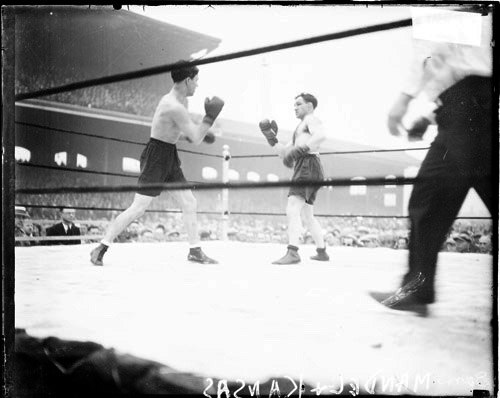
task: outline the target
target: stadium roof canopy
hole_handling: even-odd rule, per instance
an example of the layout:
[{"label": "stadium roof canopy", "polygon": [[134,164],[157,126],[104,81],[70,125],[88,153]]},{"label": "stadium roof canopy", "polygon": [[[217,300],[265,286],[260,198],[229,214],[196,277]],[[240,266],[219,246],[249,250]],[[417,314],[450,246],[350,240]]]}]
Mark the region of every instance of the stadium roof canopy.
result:
[{"label": "stadium roof canopy", "polygon": [[220,44],[220,39],[212,37],[162,22],[124,10],[115,10],[110,6],[20,6],[15,8],[16,24],[15,34],[16,46],[16,74],[42,75],[50,79],[50,83],[55,85],[131,71],[175,62],[182,59],[188,60],[194,54],[213,50]]}]

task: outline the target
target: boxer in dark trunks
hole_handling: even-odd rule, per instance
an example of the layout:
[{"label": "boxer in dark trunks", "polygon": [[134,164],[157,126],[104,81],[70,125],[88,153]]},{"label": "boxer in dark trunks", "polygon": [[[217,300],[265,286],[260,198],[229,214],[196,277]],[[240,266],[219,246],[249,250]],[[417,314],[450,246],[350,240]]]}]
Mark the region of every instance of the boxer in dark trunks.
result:
[{"label": "boxer in dark trunks", "polygon": [[[292,181],[301,181],[322,180],[324,175],[318,152],[321,144],[326,138],[323,126],[320,120],[313,114],[318,102],[312,94],[302,93],[295,98],[294,108],[296,117],[301,120],[294,133],[293,138],[289,143],[285,145],[278,142],[277,137],[277,122],[266,119],[259,123],[259,127],[273,149],[283,160],[284,165],[294,169]],[[301,215],[314,240],[317,247],[317,254],[310,259],[321,261],[328,261],[329,257],[326,251],[325,244],[321,227],[314,215],[313,207],[319,187],[301,186],[303,187],[290,187],[287,204],[288,232],[289,242],[286,255],[272,264],[295,264],[301,261],[298,251],[299,238],[302,228]]]},{"label": "boxer in dark trunks", "polygon": [[[205,100],[205,115],[201,124],[196,124],[192,121],[188,112],[188,98],[194,94],[198,85],[198,68],[194,66],[173,70],[171,74],[174,84],[171,90],[160,101],[153,117],[150,139],[140,158],[140,164],[141,174],[138,181],[139,186],[152,183],[181,182],[185,181],[177,151],[176,144],[181,138],[197,145],[204,141],[212,144],[216,138],[209,130],[225,104],[218,96]],[[152,199],[161,193],[161,189],[150,189],[137,192],[130,207],[120,214],[110,225],[102,241],[91,253],[91,263],[102,267],[104,254],[117,236],[133,221],[142,216],[151,203]],[[206,256],[200,247],[196,213],[197,209],[196,199],[190,190],[168,191],[181,208],[190,246],[188,257],[189,261],[207,264],[213,264],[218,262]]]}]

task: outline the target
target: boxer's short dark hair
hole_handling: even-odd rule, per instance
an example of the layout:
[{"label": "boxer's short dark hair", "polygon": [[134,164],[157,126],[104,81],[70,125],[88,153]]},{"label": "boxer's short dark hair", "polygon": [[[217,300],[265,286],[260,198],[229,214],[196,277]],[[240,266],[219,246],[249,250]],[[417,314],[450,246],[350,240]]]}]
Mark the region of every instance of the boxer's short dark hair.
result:
[{"label": "boxer's short dark hair", "polygon": [[[199,70],[197,66],[187,66],[189,67],[185,67],[178,69],[172,70],[171,73],[172,80],[176,83],[180,82],[184,80],[188,77],[192,79],[198,74]],[[182,63],[189,62],[187,61],[182,60],[177,63]]]},{"label": "boxer's short dark hair", "polygon": [[296,99],[300,97],[302,97],[306,103],[312,103],[314,109],[317,107],[318,101],[314,95],[307,93],[302,93],[298,95],[294,98]]}]

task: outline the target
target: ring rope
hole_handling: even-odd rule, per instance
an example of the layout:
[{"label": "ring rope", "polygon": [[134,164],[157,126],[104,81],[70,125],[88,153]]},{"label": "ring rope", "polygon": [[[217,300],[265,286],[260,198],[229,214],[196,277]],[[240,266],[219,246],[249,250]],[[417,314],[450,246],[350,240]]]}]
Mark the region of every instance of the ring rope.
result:
[{"label": "ring rope", "polygon": [[[295,187],[350,186],[367,186],[388,185],[388,179],[381,177],[375,177],[362,180],[352,180],[348,178],[319,180],[297,181],[286,180],[280,181],[252,182],[221,182],[207,183],[187,182],[159,183],[136,185],[96,186],[80,187],[70,186],[54,188],[16,188],[15,194],[78,193],[91,193],[122,192],[133,191],[138,192],[147,191],[151,189],[159,189],[163,191],[181,190],[185,189],[196,190],[267,188]],[[427,181],[431,181],[436,184],[446,181],[455,180],[459,183],[462,179],[458,177],[454,178],[450,177],[443,178],[403,177],[397,177],[390,180],[390,185],[413,185],[420,182]],[[478,175],[474,178],[481,180],[491,180],[491,176],[484,176]]]},{"label": "ring rope", "polygon": [[[28,208],[36,208],[59,209],[69,207],[73,209],[80,210],[105,211],[123,211],[127,209],[125,208],[102,207],[82,206],[64,205],[26,204],[15,204],[15,206],[20,206]],[[182,213],[182,211],[178,209],[148,209],[144,212],[159,213]],[[218,215],[222,213],[215,211],[197,211],[198,214],[211,214]]]},{"label": "ring rope", "polygon": [[124,143],[139,145],[145,146],[147,143],[138,141],[118,138],[110,137],[99,136],[94,134],[89,133],[85,133],[71,130],[56,128],[51,127],[34,123],[23,122],[19,121],[15,121],[15,124],[44,129],[51,130],[51,132],[55,132],[66,133],[72,135],[84,136],[88,137],[104,139],[117,142]]},{"label": "ring rope", "polygon": [[[16,162],[17,165],[20,166],[38,168],[42,168],[60,171],[74,172],[81,173],[93,174],[104,175],[110,175],[114,176],[123,177],[138,178],[138,174],[130,174],[107,172],[99,171],[80,168],[74,168],[63,166],[65,167],[59,166],[43,165],[31,163]],[[191,183],[195,183],[204,184],[199,181],[188,181]]]},{"label": "ring rope", "polygon": [[319,153],[322,155],[354,154],[371,153],[395,152],[408,151],[414,151],[427,150],[431,148],[429,147],[421,147],[419,148],[407,148],[385,149],[363,150],[340,151],[324,152]]},{"label": "ring rope", "polygon": [[[335,218],[356,218],[360,217],[364,218],[385,219],[395,218],[398,219],[408,219],[410,216],[394,215],[380,215],[358,214],[318,214],[314,213],[314,217]],[[229,214],[232,215],[246,215],[269,216],[286,216],[286,213],[277,213],[255,212],[234,212],[230,211]],[[492,217],[486,216],[459,216],[454,219],[485,219],[489,220]]]},{"label": "ring rope", "polygon": [[[388,152],[393,152],[412,151],[427,150],[431,147],[423,147],[419,148],[409,148],[387,149],[365,150],[339,151],[325,152],[318,153],[321,155],[334,155],[357,154],[371,153]],[[231,159],[246,158],[252,158],[257,157],[261,158],[268,157],[276,157],[279,155],[273,154],[263,154],[261,155],[231,155]]]},{"label": "ring rope", "polygon": [[72,172],[92,174],[107,175],[123,177],[132,177],[137,178],[137,174],[128,174],[120,173],[106,172],[77,168],[66,167],[56,166],[45,165],[30,163],[24,163],[18,162],[16,163],[18,166],[29,167],[33,167],[47,169]]},{"label": "ring rope", "polygon": [[[409,216],[393,215],[380,215],[358,214],[315,214],[316,217],[347,218],[355,218],[359,217],[366,218],[385,219],[389,218],[404,219],[410,218]],[[241,215],[264,216],[286,216],[286,213],[258,212],[227,211],[228,215]],[[68,206],[74,209],[81,210],[104,211],[122,211],[127,210],[124,208],[110,208],[98,207],[76,206]],[[38,205],[18,203],[14,206],[22,206],[28,208],[39,208],[58,209],[68,207],[67,205]],[[182,211],[178,209],[148,209],[144,212],[155,213],[182,213]],[[492,219],[488,216],[460,216],[455,219]],[[221,211],[197,211],[197,214],[205,214],[220,215]]]},{"label": "ring rope", "polygon": [[118,74],[77,82],[40,90],[15,95],[15,100],[17,101],[45,96],[94,86],[101,85],[150,76],[169,72],[186,67],[213,63],[225,61],[233,59],[247,57],[270,52],[308,45],[345,38],[400,28],[412,26],[412,19],[404,19],[391,22],[350,29],[338,32],[308,38],[285,42],[279,44],[264,46],[252,49],[234,52],[217,56],[185,62],[179,62],[171,64],[167,64],[140,70]]},{"label": "ring rope", "polygon": [[78,235],[66,236],[33,236],[32,237],[24,236],[15,237],[15,242],[30,241],[64,241],[69,240],[67,241],[84,240],[98,240],[102,239],[105,235]]},{"label": "ring rope", "polygon": [[[14,123],[31,127],[46,129],[56,132],[66,133],[70,134],[90,137],[119,142],[145,146],[147,143],[137,141],[117,138],[100,136],[88,133],[84,133],[72,130],[54,128],[38,124],[17,121]],[[387,152],[416,151],[429,149],[429,147],[422,147],[418,148],[409,148],[387,149],[365,150],[340,151],[324,152],[320,152],[320,155],[332,155],[355,154]],[[273,154],[260,154],[256,155],[231,155],[231,159],[246,158],[253,158],[276,157],[279,155]],[[210,154],[182,149],[178,149],[179,152],[184,152],[199,155],[203,155],[211,157],[222,158],[222,155]]]},{"label": "ring rope", "polygon": [[[63,129],[54,128],[47,126],[36,124],[24,122],[17,121],[14,123],[32,127],[46,129],[56,132],[71,134],[81,136],[85,136],[89,137],[96,138],[124,143],[146,146],[148,142],[141,142],[137,141],[118,138],[110,137],[99,136],[94,134],[78,132],[78,131]],[[177,148],[178,152],[183,152],[192,154],[208,156],[209,157],[222,158],[222,155],[210,154],[194,151],[182,149],[178,149]]]}]

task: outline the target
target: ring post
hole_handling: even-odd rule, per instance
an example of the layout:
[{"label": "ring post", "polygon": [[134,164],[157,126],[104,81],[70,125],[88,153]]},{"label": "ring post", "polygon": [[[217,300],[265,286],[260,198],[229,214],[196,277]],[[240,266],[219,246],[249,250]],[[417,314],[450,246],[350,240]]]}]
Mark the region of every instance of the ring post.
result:
[{"label": "ring post", "polygon": [[[228,189],[222,189],[222,231],[221,238],[224,242],[228,240],[228,224],[229,220],[228,199]],[[222,182],[226,184],[229,180],[229,162],[231,158],[228,145],[223,145],[222,160]]]}]

